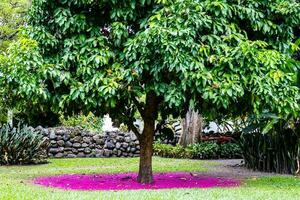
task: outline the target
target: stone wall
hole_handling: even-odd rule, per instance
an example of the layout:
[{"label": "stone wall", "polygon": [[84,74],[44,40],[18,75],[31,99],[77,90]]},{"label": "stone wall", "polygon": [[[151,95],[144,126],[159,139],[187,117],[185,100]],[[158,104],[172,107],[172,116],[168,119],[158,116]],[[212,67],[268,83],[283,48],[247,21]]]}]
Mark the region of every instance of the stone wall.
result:
[{"label": "stone wall", "polygon": [[79,127],[71,128],[67,127],[47,128],[37,127],[35,130],[42,134],[49,139],[50,145],[48,152],[50,157],[61,158],[91,157],[132,157],[139,156],[140,150],[139,142],[136,137],[133,133],[125,133],[117,131],[105,132],[100,134],[96,133],[92,133],[84,130]]}]

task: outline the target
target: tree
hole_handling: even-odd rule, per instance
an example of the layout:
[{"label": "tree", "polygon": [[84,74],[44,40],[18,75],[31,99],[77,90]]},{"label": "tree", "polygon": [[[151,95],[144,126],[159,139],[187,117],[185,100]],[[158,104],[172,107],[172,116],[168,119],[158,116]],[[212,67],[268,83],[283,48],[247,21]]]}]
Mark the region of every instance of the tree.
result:
[{"label": "tree", "polygon": [[189,109],[186,114],[184,119],[182,121],[182,132],[178,143],[184,147],[186,147],[191,144],[195,144],[200,142],[201,141],[203,125],[203,119],[201,115],[196,111],[192,109]]},{"label": "tree", "polygon": [[17,34],[19,27],[23,26],[25,23],[25,14],[27,10],[29,5],[29,1],[27,0],[2,0],[0,3],[0,50],[4,51],[8,47],[11,42],[17,38]]},{"label": "tree", "polygon": [[[0,3],[0,52],[2,51],[6,51],[6,50],[10,43],[16,39],[17,38],[17,34],[19,27],[23,26],[25,23],[25,13],[28,8],[28,0],[2,0]],[[8,118],[8,120],[10,125],[12,125],[12,121],[13,113],[11,109],[7,109],[2,99],[0,99],[0,123],[2,122],[6,122]],[[6,113],[7,110],[7,115],[3,113]]]},{"label": "tree", "polygon": [[[88,0],[51,1],[43,0],[33,0],[30,15],[30,26],[27,31],[28,36],[38,42],[39,47],[35,49],[43,59],[43,63],[37,67],[25,62],[7,66],[6,74],[14,74],[14,86],[19,95],[33,102],[48,102],[54,110],[67,113],[79,111],[92,111],[98,114],[108,112],[114,117],[125,123],[138,137],[141,148],[138,181],[144,183],[153,182],[152,163],[152,147],[156,121],[159,115],[163,118],[169,115],[179,116],[189,108],[202,110],[204,116],[208,118],[249,113],[259,114],[264,110],[277,113],[283,118],[288,115],[296,115],[299,110],[299,89],[295,85],[296,62],[292,59],[289,51],[293,45],[295,27],[299,26],[299,4],[292,1],[231,1],[179,0],[175,1],[161,0],[136,0],[126,1],[108,0],[104,1]],[[144,128],[141,133],[133,124],[137,110],[144,122]],[[22,72],[22,76],[17,77],[16,73]],[[31,74],[24,73],[33,70]],[[22,43],[18,46],[22,50]],[[254,34],[257,38],[252,40]]]}]

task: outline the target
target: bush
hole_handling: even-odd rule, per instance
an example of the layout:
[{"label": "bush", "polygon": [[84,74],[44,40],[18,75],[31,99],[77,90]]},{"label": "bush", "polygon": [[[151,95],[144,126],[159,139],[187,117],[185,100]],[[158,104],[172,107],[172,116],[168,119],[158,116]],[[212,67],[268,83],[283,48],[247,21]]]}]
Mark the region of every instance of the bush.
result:
[{"label": "bush", "polygon": [[160,142],[156,142],[154,146],[154,150],[155,154],[163,157],[176,158],[185,158],[204,159],[208,159],[231,158],[241,158],[241,150],[238,144],[232,143],[219,144],[215,142],[204,142],[192,145],[190,145],[186,148],[181,147],[183,146],[178,145],[174,146],[165,144],[161,144]]},{"label": "bush", "polygon": [[44,139],[43,135],[36,133],[26,126],[19,126],[13,129],[6,125],[0,129],[0,165],[8,165],[31,164],[35,164],[39,163],[44,162],[47,157],[47,150],[49,145],[46,139]]},{"label": "bush", "polygon": [[249,120],[249,125],[243,130],[240,141],[242,149],[243,157],[244,158],[246,167],[251,169],[260,171],[281,173],[288,174],[295,174],[300,173],[300,118],[295,120],[296,119],[282,120],[277,116],[270,113],[264,113],[258,118],[255,116]]},{"label": "bush", "polygon": [[186,149],[179,145],[174,146],[166,144],[163,144],[159,142],[156,142],[154,145],[154,151],[155,155],[158,155],[162,157],[173,158],[192,158],[192,153],[187,149]]},{"label": "bush", "polygon": [[80,114],[78,115],[65,118],[66,117],[62,116],[60,117],[60,121],[63,126],[68,126],[72,127],[79,126],[84,129],[93,132],[102,132],[103,120],[102,118],[98,117],[97,117],[92,113],[91,112],[87,115]]},{"label": "bush", "polygon": [[242,156],[242,151],[240,145],[239,145],[235,143],[223,143],[225,144],[220,144],[219,155],[222,158],[241,158]]},{"label": "bush", "polygon": [[220,150],[219,150],[220,148],[218,144],[214,142],[203,142],[201,143],[190,145],[187,147],[192,153],[194,158],[205,159],[207,159],[218,158],[218,154]]}]

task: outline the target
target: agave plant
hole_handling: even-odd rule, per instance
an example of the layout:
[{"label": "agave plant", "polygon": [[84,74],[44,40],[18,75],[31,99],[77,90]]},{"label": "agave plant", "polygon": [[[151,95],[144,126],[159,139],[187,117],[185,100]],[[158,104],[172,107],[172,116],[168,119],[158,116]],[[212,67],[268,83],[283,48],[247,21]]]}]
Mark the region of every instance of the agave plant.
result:
[{"label": "agave plant", "polygon": [[0,165],[7,165],[30,164],[34,164],[44,162],[47,157],[47,151],[49,144],[48,140],[43,137],[42,135],[35,132],[30,128],[26,126],[22,126],[20,125],[16,128],[12,128],[5,124],[0,130]]}]

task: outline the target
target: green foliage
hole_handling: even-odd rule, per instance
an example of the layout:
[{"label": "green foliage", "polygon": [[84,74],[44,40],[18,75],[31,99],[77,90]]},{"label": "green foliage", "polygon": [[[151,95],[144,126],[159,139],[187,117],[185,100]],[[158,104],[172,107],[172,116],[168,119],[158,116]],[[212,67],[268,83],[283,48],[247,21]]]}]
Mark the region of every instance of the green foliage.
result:
[{"label": "green foliage", "polygon": [[165,144],[158,142],[156,142],[153,147],[154,148],[154,152],[155,154],[163,157],[172,158],[192,158],[192,156],[191,152],[184,148],[180,145],[173,146],[171,145]]},{"label": "green foliage", "polygon": [[63,116],[60,117],[60,123],[64,126],[70,126],[72,127],[79,126],[82,128],[93,132],[102,133],[103,120],[101,117],[97,117],[92,113],[91,112],[87,115],[81,114],[73,116],[68,117],[66,118]]},{"label": "green foliage", "polygon": [[224,114],[235,115],[254,113],[259,115],[265,108],[283,118],[291,115],[296,116],[299,110],[299,89],[295,85],[297,63],[292,59],[291,51],[300,19],[298,14],[300,9],[299,3],[287,0],[281,1],[206,1],[202,0],[150,1],[139,0],[125,1],[44,1],[33,0],[30,12],[30,26],[25,33],[38,42],[40,55],[49,67],[40,66],[38,71],[31,75],[31,88],[38,88],[43,81],[43,90],[35,90],[35,95],[29,96],[25,87],[13,87],[35,102],[41,100],[37,95],[44,95],[43,100],[47,100],[53,110],[68,113],[84,111],[110,112],[111,116],[128,124],[133,122],[137,109],[143,117],[146,94],[153,91],[159,101],[156,110],[160,113],[178,115],[190,104],[206,112],[203,117],[214,118]]},{"label": "green foliage", "polygon": [[239,145],[234,143],[230,143],[218,144],[214,142],[203,142],[196,144],[190,145],[186,148],[181,147],[183,146],[178,145],[174,146],[160,143],[161,142],[156,142],[154,145],[154,150],[155,154],[163,157],[176,158],[185,158],[204,159],[208,159],[231,158],[240,158],[241,156],[241,149]]},{"label": "green foliage", "polygon": [[40,49],[36,41],[30,39],[25,37],[20,37],[17,41],[12,42],[6,53],[0,54],[0,98],[2,102],[3,113],[6,114],[8,109],[17,111],[17,118],[21,118],[20,120],[34,126],[41,125],[55,124],[58,120],[57,115],[52,112],[49,102],[51,94],[50,93],[46,86],[47,82],[47,77],[53,76],[50,70],[48,73],[47,70],[52,68],[52,66],[45,63],[40,53]]},{"label": "green foliage", "polygon": [[297,161],[299,162],[300,154],[300,127],[299,123],[292,121],[287,122],[279,121],[274,124],[270,125],[266,125],[270,117],[268,117],[259,121],[259,124],[255,123],[246,128],[243,133],[240,141],[242,149],[242,153],[247,167],[256,170],[264,171],[268,172],[285,173],[295,173],[299,167]]},{"label": "green foliage", "polygon": [[46,139],[44,139],[43,135],[33,132],[29,127],[25,126],[20,126],[20,125],[16,128],[11,128],[7,126],[3,126],[0,130],[0,165],[8,165],[31,164],[36,164],[42,162],[44,162],[47,157],[47,153],[48,143]]},{"label": "green foliage", "polygon": [[196,158],[206,159],[211,158],[217,158],[220,151],[220,147],[217,143],[213,142],[202,142],[204,143],[192,144],[194,145],[189,145],[188,148],[189,149],[193,152],[193,156]]},{"label": "green foliage", "polygon": [[0,52],[6,50],[6,49],[12,41],[16,39],[17,35],[18,29],[25,24],[25,15],[26,11],[28,8],[29,4],[29,0],[1,0],[0,5]]}]

